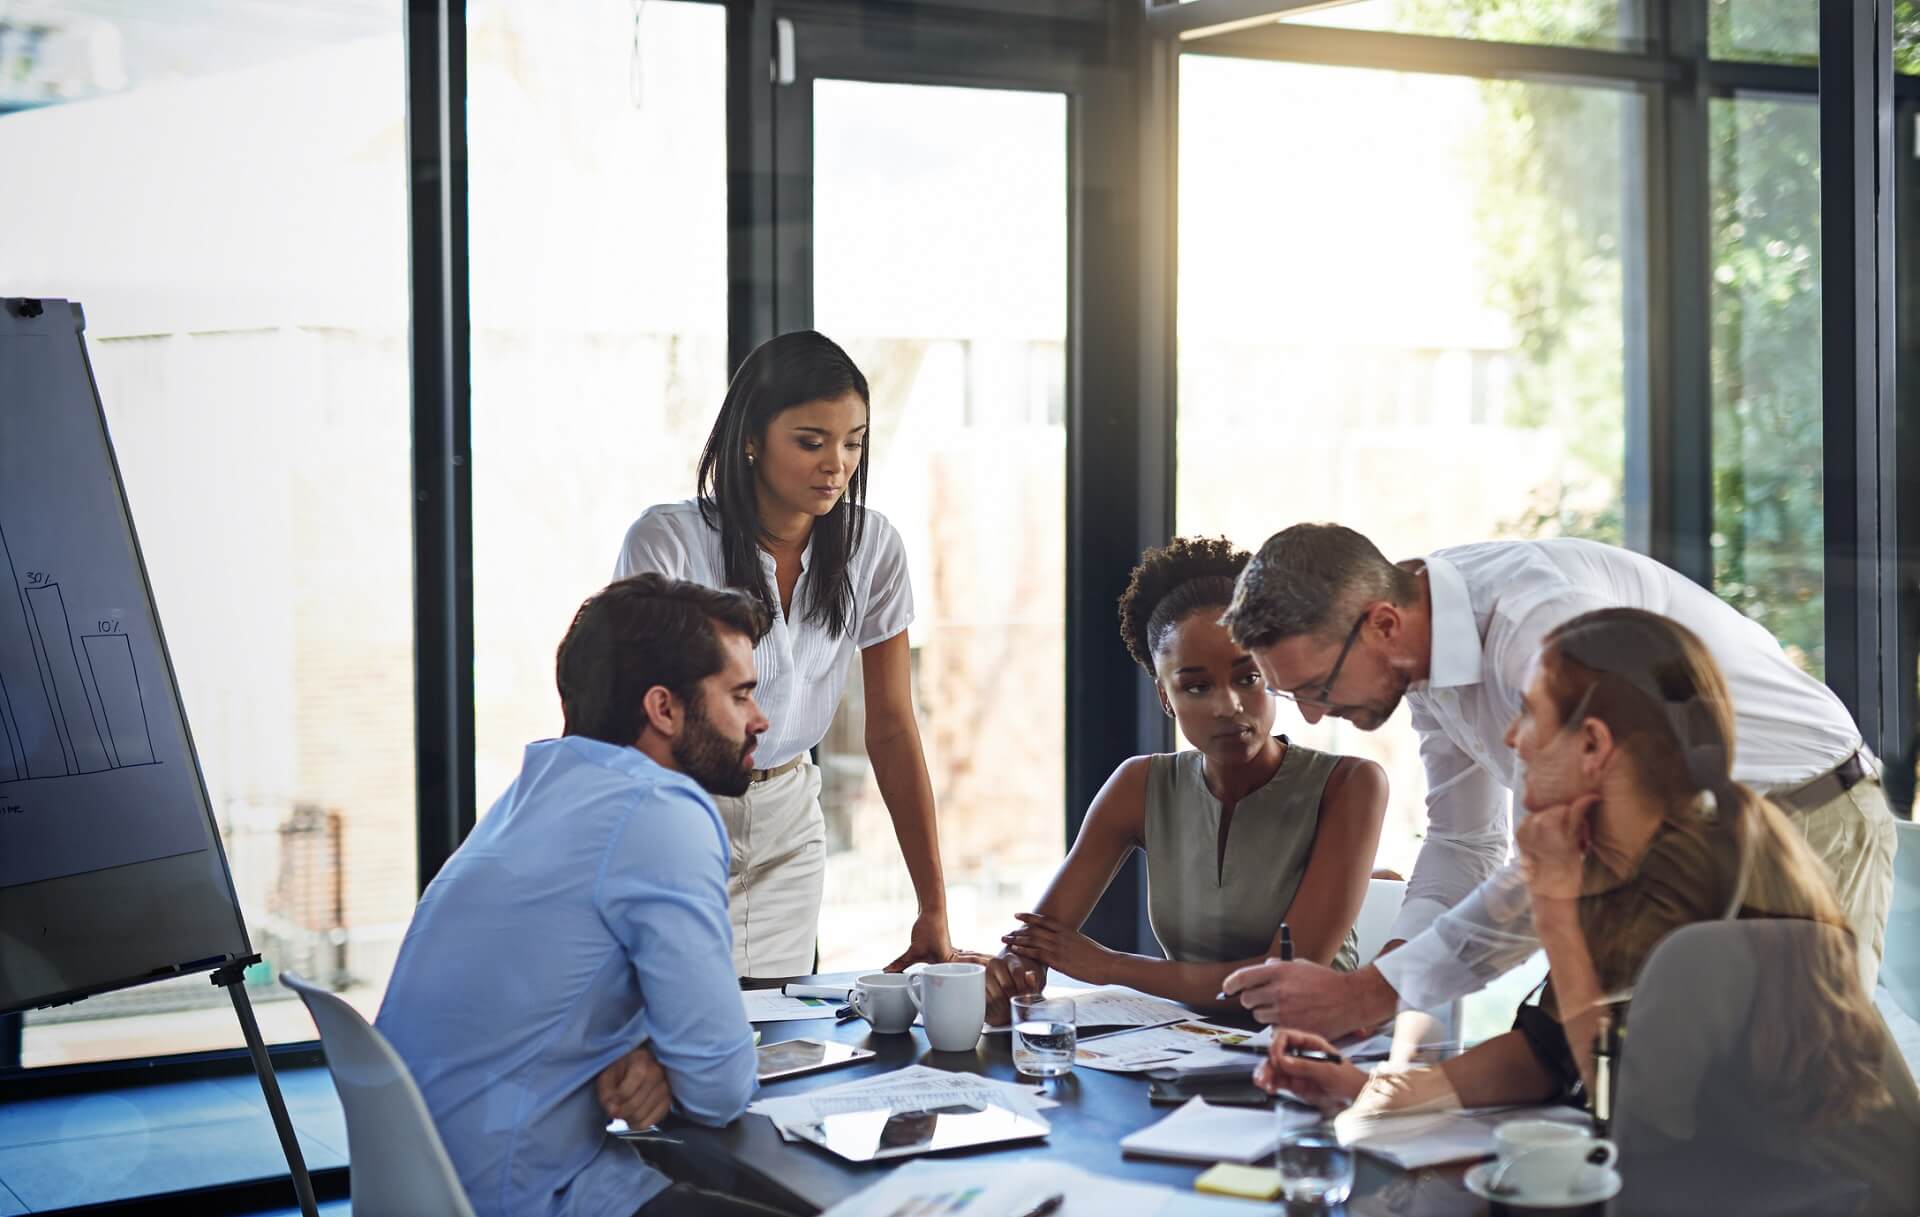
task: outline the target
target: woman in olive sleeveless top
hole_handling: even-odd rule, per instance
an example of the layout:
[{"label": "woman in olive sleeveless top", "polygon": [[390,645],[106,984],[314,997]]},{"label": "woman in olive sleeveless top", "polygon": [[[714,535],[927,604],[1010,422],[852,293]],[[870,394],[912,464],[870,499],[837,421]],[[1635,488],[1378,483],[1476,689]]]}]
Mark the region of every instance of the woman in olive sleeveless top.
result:
[{"label": "woman in olive sleeveless top", "polygon": [[[1288,924],[1297,957],[1348,969],[1356,964],[1352,927],[1366,890],[1387,800],[1386,775],[1371,761],[1316,752],[1272,735],[1275,706],[1250,655],[1234,645],[1218,623],[1248,556],[1223,539],[1181,540],[1143,555],[1120,602],[1121,628],[1131,654],[1154,679],[1162,707],[1197,751],[1130,758],[1096,795],[1070,853],[1032,913],[1022,913],[1001,954],[988,960],[989,1005],[997,1012],[1012,993],[1038,991],[1051,968],[1086,983],[1125,985],[1204,1009],[1236,1009],[1215,999],[1229,972],[1279,953],[1279,926]],[[1111,951],[1078,932],[1084,919],[1134,848],[1146,852],[1150,919],[1166,959]]]}]

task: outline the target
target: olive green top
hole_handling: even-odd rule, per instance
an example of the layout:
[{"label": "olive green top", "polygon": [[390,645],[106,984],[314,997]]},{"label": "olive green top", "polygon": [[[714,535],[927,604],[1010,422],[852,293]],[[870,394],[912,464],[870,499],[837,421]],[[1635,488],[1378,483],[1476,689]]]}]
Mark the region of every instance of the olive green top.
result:
[{"label": "olive green top", "polygon": [[[1269,782],[1242,798],[1231,813],[1224,853],[1219,846],[1223,808],[1205,784],[1202,753],[1192,751],[1149,758],[1144,820],[1151,926],[1167,958],[1182,962],[1219,963],[1267,955],[1305,872],[1319,826],[1324,788],[1340,757],[1291,744],[1281,737],[1287,751]],[[1332,965],[1343,971],[1357,967],[1357,941],[1350,927]]]}]

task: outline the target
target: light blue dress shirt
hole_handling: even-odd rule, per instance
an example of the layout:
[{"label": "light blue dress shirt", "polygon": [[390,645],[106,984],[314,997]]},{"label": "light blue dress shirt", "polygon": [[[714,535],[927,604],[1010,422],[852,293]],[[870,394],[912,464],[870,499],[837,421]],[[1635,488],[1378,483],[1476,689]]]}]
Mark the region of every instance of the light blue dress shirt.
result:
[{"label": "light blue dress shirt", "polygon": [[428,886],[409,926],[377,1023],[411,1070],[479,1217],[628,1217],[669,1184],[628,1145],[607,1135],[594,1084],[604,1067],[646,1041],[668,1074],[677,1110],[693,1120],[718,1126],[739,1117],[755,1086],[753,1046],[732,966],[727,900],[728,842],[712,799],[691,779],[659,766],[636,749],[573,736],[528,745],[520,774]]}]

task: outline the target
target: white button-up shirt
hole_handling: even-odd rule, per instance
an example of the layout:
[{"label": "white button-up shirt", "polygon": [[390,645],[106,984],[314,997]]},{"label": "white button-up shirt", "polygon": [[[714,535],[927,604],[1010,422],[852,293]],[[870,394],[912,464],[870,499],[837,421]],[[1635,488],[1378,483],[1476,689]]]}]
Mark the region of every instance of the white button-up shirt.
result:
[{"label": "white button-up shirt", "polygon": [[[770,633],[755,648],[759,705],[771,724],[756,748],[756,765],[769,770],[809,751],[825,737],[837,709],[855,652],[888,640],[909,627],[914,613],[905,551],[897,530],[878,512],[866,508],[864,534],[848,565],[855,597],[846,635],[835,639],[820,625],[809,620],[811,540],[801,556],[802,572],[793,592],[792,619],[776,612]],[[650,571],[718,588],[727,587],[719,530],[705,522],[695,499],[649,508],[629,529],[615,567],[615,579]],[[774,587],[775,569],[772,555],[758,551],[768,588]]]},{"label": "white button-up shirt", "polygon": [[1503,738],[1518,711],[1532,661],[1546,632],[1583,612],[1606,607],[1635,607],[1673,618],[1701,639],[1726,678],[1735,712],[1734,778],[1761,791],[1800,784],[1831,769],[1862,746],[1861,735],[1842,703],[1827,687],[1793,666],[1771,634],[1695,583],[1645,556],[1580,539],[1482,543],[1439,550],[1425,559],[1431,604],[1430,676],[1406,693],[1427,777],[1428,830],[1391,935],[1411,941],[1379,961],[1380,970],[1407,1003],[1421,1008],[1440,1004],[1483,983],[1449,966],[1450,948],[1428,927],[1504,863],[1510,843],[1509,797],[1517,782],[1516,759]]}]

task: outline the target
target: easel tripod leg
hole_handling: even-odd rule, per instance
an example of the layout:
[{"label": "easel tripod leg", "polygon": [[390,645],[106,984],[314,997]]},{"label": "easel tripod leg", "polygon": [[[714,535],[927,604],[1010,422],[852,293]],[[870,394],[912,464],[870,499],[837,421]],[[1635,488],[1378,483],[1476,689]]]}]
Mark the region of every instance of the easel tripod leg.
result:
[{"label": "easel tripod leg", "polygon": [[287,1161],[303,1217],[318,1217],[317,1205],[311,1181],[273,1069],[241,978],[243,967],[233,966],[216,973],[213,981],[227,988],[239,1019],[248,1048]]}]

